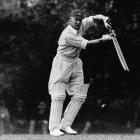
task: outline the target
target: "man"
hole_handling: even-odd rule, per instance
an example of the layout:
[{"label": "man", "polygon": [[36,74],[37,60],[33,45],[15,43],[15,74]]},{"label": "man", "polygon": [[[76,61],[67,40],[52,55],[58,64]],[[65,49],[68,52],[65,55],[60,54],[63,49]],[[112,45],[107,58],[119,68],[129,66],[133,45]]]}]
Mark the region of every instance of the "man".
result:
[{"label": "man", "polygon": [[[42,129],[41,130],[42,135],[43,134],[47,134],[48,132],[47,128],[48,124],[48,112],[47,103],[46,105],[44,101],[40,101],[38,105],[37,106],[37,107],[32,115],[32,118],[30,119],[29,132],[31,134],[33,134],[35,132],[36,128],[38,128],[38,127]],[[38,129],[37,129],[36,133],[38,130],[40,130],[40,129]]]},{"label": "man", "polygon": [[4,134],[9,133],[11,132],[13,127],[12,126],[10,120],[11,119],[10,116],[9,110],[6,105],[6,102],[3,100],[1,100],[0,103],[0,135]]},{"label": "man", "polygon": [[[71,126],[80,109],[86,98],[89,85],[90,84],[84,84],[84,78],[83,73],[82,62],[79,56],[81,49],[84,49],[91,44],[92,44],[93,48],[95,43],[96,44],[103,41],[110,40],[111,40],[111,36],[109,35],[103,35],[102,38],[91,40],[84,39],[82,36],[86,30],[87,29],[91,26],[94,25],[94,20],[96,19],[103,20],[105,27],[111,26],[107,23],[108,17],[104,16],[100,14],[100,15],[91,16],[86,18],[83,18],[83,14],[81,10],[76,9],[72,11],[69,17],[69,23],[67,27],[65,28],[60,36],[58,43],[59,47],[57,49],[57,53],[53,60],[48,87],[49,87],[49,93],[51,96],[51,108],[50,112],[49,125],[50,135],[56,136],[60,136],[64,134],[64,132],[70,134],[77,134],[77,132],[71,128]],[[63,105],[63,103],[66,97],[66,90],[69,96],[71,96],[71,100],[65,110],[63,118],[61,119],[62,115]]]}]

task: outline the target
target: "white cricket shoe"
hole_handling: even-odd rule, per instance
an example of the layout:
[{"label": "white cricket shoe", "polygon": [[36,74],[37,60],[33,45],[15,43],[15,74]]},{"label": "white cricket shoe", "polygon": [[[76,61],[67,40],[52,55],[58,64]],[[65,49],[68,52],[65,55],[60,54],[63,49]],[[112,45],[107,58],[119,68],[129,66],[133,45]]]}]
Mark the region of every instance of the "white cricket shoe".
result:
[{"label": "white cricket shoe", "polygon": [[77,134],[77,131],[74,130],[69,126],[68,126],[64,128],[62,128],[60,129],[68,134],[75,135]]},{"label": "white cricket shoe", "polygon": [[60,136],[64,135],[64,133],[58,129],[54,129],[53,131],[50,131],[50,135],[55,136]]}]

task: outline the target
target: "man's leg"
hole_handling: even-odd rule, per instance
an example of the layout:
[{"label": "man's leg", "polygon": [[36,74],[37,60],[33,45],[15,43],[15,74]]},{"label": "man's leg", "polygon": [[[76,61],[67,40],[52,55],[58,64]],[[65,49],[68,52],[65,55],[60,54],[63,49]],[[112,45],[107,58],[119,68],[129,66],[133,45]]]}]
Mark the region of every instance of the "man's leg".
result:
[{"label": "man's leg", "polygon": [[41,125],[42,129],[41,127],[42,131],[42,134],[47,134],[48,132],[47,128],[48,124],[48,121],[46,120],[42,120]]},{"label": "man's leg", "polygon": [[50,135],[58,136],[63,134],[62,132],[61,134],[60,128],[60,124],[62,113],[63,107],[63,103],[66,97],[65,92],[65,84],[57,84],[54,86],[53,93],[51,93],[51,107],[50,111],[49,124]]},{"label": "man's leg", "polygon": [[89,87],[89,84],[85,84],[81,85],[79,89],[77,94],[73,95],[73,97],[72,97],[70,102],[67,107],[65,111],[64,116],[61,123],[61,126],[60,126],[62,130],[66,131],[68,133],[72,134],[76,134],[77,132],[72,130],[71,127],[71,126],[75,119],[81,107],[85,100],[87,95],[87,91]]},{"label": "man's leg", "polygon": [[35,130],[35,120],[30,120],[29,127],[29,134],[33,134]]}]

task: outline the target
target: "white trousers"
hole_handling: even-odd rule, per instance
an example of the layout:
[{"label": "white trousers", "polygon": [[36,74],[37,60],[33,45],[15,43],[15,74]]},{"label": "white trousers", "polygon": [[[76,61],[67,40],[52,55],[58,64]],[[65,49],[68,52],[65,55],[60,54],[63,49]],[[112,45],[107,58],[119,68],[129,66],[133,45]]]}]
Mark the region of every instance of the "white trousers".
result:
[{"label": "white trousers", "polygon": [[[78,58],[77,58],[73,60],[62,57],[57,55],[54,59],[52,65],[52,69],[50,74],[49,85],[48,84],[49,89],[49,93],[51,96],[52,101],[51,102],[51,106],[49,122],[49,130],[51,131],[56,128],[59,129],[61,123],[61,127],[71,126],[81,107],[85,100],[87,95],[87,91],[89,86],[88,84],[84,84],[84,78],[83,74],[82,61]],[[63,121],[61,120],[63,107],[63,103],[66,97],[66,90],[69,95],[73,95],[73,96],[65,111]]]},{"label": "white trousers", "polygon": [[84,83],[83,69],[83,65],[81,59],[79,58],[73,59],[69,59],[56,55],[53,60],[52,67],[50,75],[48,87],[49,87],[49,94],[60,94],[54,90],[57,85],[57,87],[59,86],[64,94],[65,94],[65,90],[67,90],[67,92],[69,95],[73,95],[76,94],[79,87],[79,85],[83,85]]}]

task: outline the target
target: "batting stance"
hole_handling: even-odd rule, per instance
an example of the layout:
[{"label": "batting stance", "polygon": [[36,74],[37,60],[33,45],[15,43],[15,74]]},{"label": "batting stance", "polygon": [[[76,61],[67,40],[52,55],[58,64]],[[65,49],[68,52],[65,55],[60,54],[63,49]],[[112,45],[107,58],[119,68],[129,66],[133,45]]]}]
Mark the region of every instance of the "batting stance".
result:
[{"label": "batting stance", "polygon": [[[95,19],[99,20],[103,20],[105,27],[110,26],[106,21],[109,19],[105,16],[100,14],[99,15],[91,16],[84,18],[83,19],[83,14],[81,10],[76,9],[72,11],[69,17],[69,20],[68,25],[63,31],[60,36],[58,43],[59,47],[57,49],[57,53],[53,60],[48,87],[49,87],[49,93],[51,96],[51,107],[50,112],[49,125],[50,135],[57,136],[63,135],[64,133],[65,132],[69,134],[77,134],[77,132],[71,128],[73,122],[86,98],[89,85],[88,84],[84,84],[84,78],[83,73],[82,62],[79,56],[81,50],[86,48],[89,44],[95,44],[103,41],[110,40],[111,40],[111,36],[107,34],[108,35],[103,35],[102,38],[97,39],[93,40],[88,40],[82,37],[82,36],[89,27],[95,24]],[[67,106],[65,111],[64,114],[63,119],[62,117],[63,103],[66,97],[66,90],[69,96],[71,96],[71,100]]]}]

